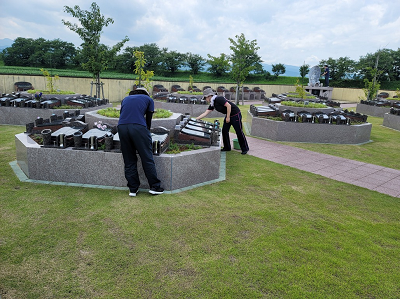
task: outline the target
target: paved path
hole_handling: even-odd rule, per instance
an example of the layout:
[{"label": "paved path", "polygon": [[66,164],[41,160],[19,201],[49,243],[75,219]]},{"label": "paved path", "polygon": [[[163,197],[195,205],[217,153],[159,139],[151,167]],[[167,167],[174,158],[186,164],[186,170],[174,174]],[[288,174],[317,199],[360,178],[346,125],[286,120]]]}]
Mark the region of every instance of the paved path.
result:
[{"label": "paved path", "polygon": [[[352,160],[325,154],[323,154],[268,141],[264,139],[255,138],[247,136],[247,140],[250,148],[248,154],[259,158],[299,169],[333,179],[339,181],[344,182],[400,198],[400,170],[393,169],[376,165]],[[355,104],[345,105],[341,105],[342,108],[354,107]],[[230,133],[232,138],[237,138],[235,134]]]},{"label": "paved path", "polygon": [[[302,149],[276,143],[252,137],[246,137],[250,148],[248,154],[266,160],[285,165],[330,178],[339,181],[344,182],[400,198],[400,170],[393,169],[343,158]],[[236,134],[231,134],[231,139],[236,138]]]}]

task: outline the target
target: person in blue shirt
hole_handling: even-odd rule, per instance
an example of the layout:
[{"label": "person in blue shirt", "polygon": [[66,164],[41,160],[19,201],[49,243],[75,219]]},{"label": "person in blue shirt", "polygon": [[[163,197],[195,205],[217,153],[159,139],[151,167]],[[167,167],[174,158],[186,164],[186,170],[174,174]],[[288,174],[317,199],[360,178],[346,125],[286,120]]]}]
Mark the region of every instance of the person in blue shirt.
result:
[{"label": "person in blue shirt", "polygon": [[249,149],[246,138],[243,132],[242,127],[242,117],[240,109],[233,103],[229,101],[223,96],[217,96],[211,88],[207,88],[203,91],[203,95],[207,102],[210,104],[206,111],[195,119],[200,119],[208,115],[211,111],[215,110],[226,115],[224,121],[222,129],[223,147],[220,151],[231,151],[231,147],[229,133],[230,127],[233,126],[235,130],[241,150],[241,154],[246,155]]},{"label": "person in blue shirt", "polygon": [[138,192],[140,184],[139,175],[137,169],[137,152],[140,156],[144,172],[150,187],[149,193],[154,195],[161,194],[165,191],[161,186],[161,181],[158,179],[155,164],[153,157],[152,140],[150,130],[152,117],[154,110],[154,102],[145,88],[137,88],[129,93],[129,96],[125,97],[121,103],[120,116],[118,124],[118,132],[120,141],[120,145],[125,167],[125,176],[130,191],[128,196],[136,196]]},{"label": "person in blue shirt", "polygon": [[324,65],[324,69],[325,69],[324,73],[321,75],[325,76],[325,81],[324,85],[325,87],[329,87],[329,69],[328,65]]}]

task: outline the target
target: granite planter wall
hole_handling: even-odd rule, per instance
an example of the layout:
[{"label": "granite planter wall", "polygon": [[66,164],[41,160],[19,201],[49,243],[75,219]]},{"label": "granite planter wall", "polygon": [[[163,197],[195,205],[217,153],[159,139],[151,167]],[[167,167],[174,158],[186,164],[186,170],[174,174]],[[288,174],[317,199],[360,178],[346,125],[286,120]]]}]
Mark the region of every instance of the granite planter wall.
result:
[{"label": "granite planter wall", "polygon": [[[102,121],[102,123],[106,123],[112,126],[117,126],[119,118],[113,118],[104,116],[97,113],[99,110],[98,108],[97,110],[88,112],[85,115],[85,122],[88,123],[89,128],[93,127],[95,122]],[[181,120],[181,114],[179,113],[173,113],[169,118],[159,119],[152,119],[152,128],[158,127],[160,126],[165,128],[169,130],[174,130],[176,125],[178,125]]]},{"label": "granite planter wall", "polygon": [[372,124],[368,123],[357,125],[343,125],[329,124],[307,123],[292,122],[276,121],[265,118],[255,117],[248,110],[247,125],[250,131],[250,135],[264,138],[276,141],[301,142],[314,143],[348,144],[362,144],[370,141],[370,137]]},{"label": "granite planter wall", "polygon": [[[17,164],[28,178],[34,180],[108,186],[121,187],[126,187],[126,180],[124,176],[124,166],[122,154],[113,152],[74,150],[70,148],[62,149],[41,147],[26,134],[22,133],[15,135]],[[219,145],[198,150],[183,152],[179,154],[164,154],[154,157],[159,177],[165,190],[171,191],[219,179],[221,154]],[[141,183],[140,188],[149,189],[140,161],[138,161],[138,167]]]},{"label": "granite planter wall", "polygon": [[393,114],[389,113],[385,113],[384,116],[383,122],[383,126],[400,131],[400,116],[398,115]]},{"label": "granite planter wall", "polygon": [[390,112],[390,107],[381,107],[369,105],[358,103],[356,107],[356,112],[359,113],[377,117],[384,117],[385,114]]},{"label": "granite planter wall", "polygon": [[45,119],[49,119],[52,114],[54,114],[58,116],[62,116],[64,111],[69,111],[72,115],[76,110],[80,110],[80,113],[83,114],[95,110],[99,110],[99,107],[103,108],[112,107],[112,103],[100,106],[80,109],[78,106],[76,109],[41,109],[22,107],[12,107],[0,106],[0,124],[21,125],[25,125],[32,122],[39,117]]}]

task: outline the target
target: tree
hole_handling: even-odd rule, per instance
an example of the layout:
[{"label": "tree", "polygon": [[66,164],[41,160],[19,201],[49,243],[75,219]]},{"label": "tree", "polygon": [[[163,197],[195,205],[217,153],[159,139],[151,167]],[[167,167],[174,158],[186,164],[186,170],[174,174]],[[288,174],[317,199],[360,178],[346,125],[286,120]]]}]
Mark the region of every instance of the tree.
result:
[{"label": "tree", "polygon": [[323,67],[325,64],[329,66],[330,74],[329,78],[335,81],[339,81],[347,78],[349,74],[351,74],[355,73],[355,62],[348,57],[341,57],[337,59],[334,59],[330,57],[328,60],[321,60],[319,64],[320,67]]},{"label": "tree", "polygon": [[206,63],[204,58],[201,56],[197,54],[187,53],[185,56],[185,64],[190,68],[192,73],[194,74],[198,74],[202,69]]},{"label": "tree", "polygon": [[77,33],[83,41],[81,45],[82,49],[82,56],[84,60],[82,64],[82,68],[92,73],[95,80],[97,98],[100,97],[100,90],[101,86],[100,77],[100,73],[107,68],[108,65],[123,46],[129,39],[126,37],[120,42],[115,45],[111,48],[99,43],[103,28],[114,22],[112,18],[106,18],[102,15],[101,15],[99,6],[94,2],[92,2],[90,11],[83,10],[77,5],[72,8],[68,6],[64,6],[64,10],[79,20],[81,26],[72,23],[68,21],[62,20],[63,24],[67,26],[71,30]]},{"label": "tree", "polygon": [[154,72],[152,71],[147,70],[145,73],[144,68],[144,67],[146,63],[146,59],[144,57],[144,52],[136,51],[135,50],[134,55],[136,59],[135,64],[135,68],[134,73],[138,75],[138,76],[135,81],[135,83],[138,87],[142,87],[142,82],[144,86],[149,92],[151,90],[151,86],[150,79],[154,76]]},{"label": "tree", "polygon": [[250,41],[246,40],[243,33],[240,35],[235,35],[236,40],[229,38],[231,44],[230,48],[233,53],[231,54],[230,58],[231,64],[232,62],[231,77],[236,81],[236,104],[238,104],[239,98],[239,89],[243,84],[245,80],[251,71],[255,69],[255,64],[261,62],[261,58],[257,53],[258,48],[256,40]]},{"label": "tree", "polygon": [[285,73],[286,72],[286,68],[285,68],[284,64],[280,63],[276,64],[272,64],[272,72],[274,73],[275,77],[279,77],[278,76]]},{"label": "tree", "polygon": [[33,66],[51,68],[63,68],[72,65],[77,52],[73,44],[58,39],[52,40],[45,40],[44,38],[32,39],[19,37],[14,42],[11,47],[5,48],[3,57],[5,65],[24,66]]},{"label": "tree", "polygon": [[30,60],[31,56],[35,54],[35,40],[31,38],[27,38],[17,37],[11,47],[9,47],[3,50],[3,54],[4,64],[7,66],[30,66]]},{"label": "tree", "polygon": [[300,65],[299,72],[302,79],[302,85],[304,85],[304,80],[305,76],[309,73],[309,65],[304,63],[303,64],[301,67]]},{"label": "tree", "polygon": [[253,73],[256,74],[264,74],[267,72],[264,69],[262,63],[261,65],[261,60],[260,62],[256,62],[254,65]]},{"label": "tree", "polygon": [[229,58],[226,54],[222,53],[221,53],[219,57],[215,57],[210,55],[211,54],[207,54],[208,58],[207,63],[211,66],[206,70],[215,76],[220,77],[225,74],[230,70],[230,65]]},{"label": "tree", "polygon": [[375,67],[376,60],[379,56],[379,63],[378,67],[379,73],[377,76],[377,81],[391,81],[396,80],[397,76],[396,71],[399,67],[398,63],[399,62],[395,63],[396,52],[390,49],[381,49],[376,52],[372,54],[370,53],[366,55],[361,57],[357,66],[361,78],[371,79],[371,74],[370,69]]},{"label": "tree", "polygon": [[173,74],[184,64],[184,55],[175,51],[169,51],[168,53],[167,49],[163,49],[162,59],[162,63],[164,67],[164,71],[165,69]]}]

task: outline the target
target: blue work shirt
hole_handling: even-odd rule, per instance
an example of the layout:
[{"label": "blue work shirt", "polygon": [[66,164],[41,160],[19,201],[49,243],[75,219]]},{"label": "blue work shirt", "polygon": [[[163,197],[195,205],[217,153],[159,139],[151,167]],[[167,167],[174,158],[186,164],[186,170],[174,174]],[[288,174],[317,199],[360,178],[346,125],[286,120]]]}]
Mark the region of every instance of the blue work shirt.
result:
[{"label": "blue work shirt", "polygon": [[119,120],[118,125],[127,124],[138,124],[142,125],[146,127],[146,120],[145,116],[146,112],[154,112],[154,103],[153,99],[146,95],[140,94],[136,94],[134,95],[130,95],[124,98],[121,104],[120,116]]}]

